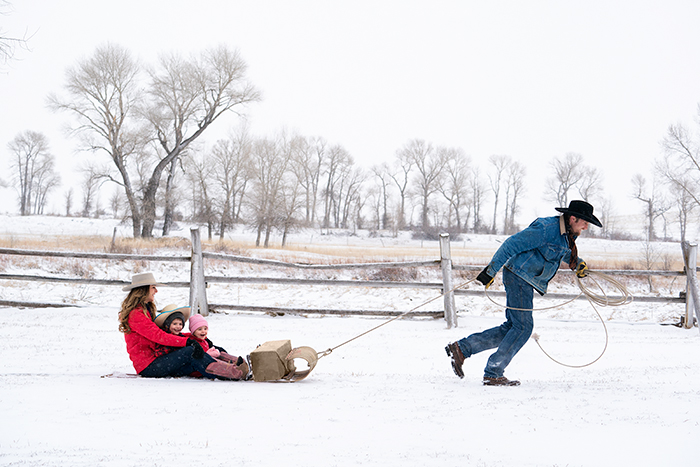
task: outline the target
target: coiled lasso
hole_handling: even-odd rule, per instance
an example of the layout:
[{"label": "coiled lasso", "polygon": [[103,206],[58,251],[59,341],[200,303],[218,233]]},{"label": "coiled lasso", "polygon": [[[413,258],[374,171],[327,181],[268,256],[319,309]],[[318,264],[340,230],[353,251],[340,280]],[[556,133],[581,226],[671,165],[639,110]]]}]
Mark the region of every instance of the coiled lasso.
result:
[{"label": "coiled lasso", "polygon": [[[589,366],[600,360],[606,351],[608,346],[609,338],[607,327],[604,320],[595,305],[603,307],[608,306],[620,306],[632,303],[633,297],[624,284],[607,274],[588,269],[586,278],[592,279],[595,289],[589,287],[574,273],[575,281],[581,292],[575,297],[564,303],[549,307],[537,309],[522,309],[510,307],[505,307],[513,310],[526,311],[538,311],[556,308],[560,307],[572,302],[577,299],[582,295],[586,297],[596,313],[603,326],[605,334],[605,345],[599,356],[587,364],[575,365],[567,364],[560,361],[551,356],[542,346],[539,341],[539,334],[533,333],[532,337],[546,356],[556,363],[571,368],[581,368]],[[619,292],[620,296],[614,297],[607,294],[599,281],[605,281],[615,290]],[[495,305],[503,306],[492,299],[486,291],[487,296]]]}]

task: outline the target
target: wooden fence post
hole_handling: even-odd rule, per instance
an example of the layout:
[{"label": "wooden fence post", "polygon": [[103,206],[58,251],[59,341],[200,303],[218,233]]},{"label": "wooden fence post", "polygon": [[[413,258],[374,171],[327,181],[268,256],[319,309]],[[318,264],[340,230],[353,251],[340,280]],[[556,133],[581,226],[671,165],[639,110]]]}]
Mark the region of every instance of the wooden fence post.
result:
[{"label": "wooden fence post", "polygon": [[700,325],[700,314],[698,310],[700,306],[700,293],[697,276],[697,244],[692,244],[684,240],[681,244],[684,260],[686,276],[686,306],[684,327],[690,330],[694,325],[694,316]]},{"label": "wooden fence post", "polygon": [[444,306],[444,313],[448,328],[457,327],[457,320],[453,287],[452,282],[452,268],[450,244],[448,233],[441,233],[439,238],[442,276],[443,280]]},{"label": "wooden fence post", "polygon": [[193,227],[191,231],[192,246],[191,263],[190,292],[190,305],[192,313],[198,313],[204,316],[208,316],[208,306],[206,294],[206,285],[204,275],[203,258],[202,253],[200,232],[198,227]]}]

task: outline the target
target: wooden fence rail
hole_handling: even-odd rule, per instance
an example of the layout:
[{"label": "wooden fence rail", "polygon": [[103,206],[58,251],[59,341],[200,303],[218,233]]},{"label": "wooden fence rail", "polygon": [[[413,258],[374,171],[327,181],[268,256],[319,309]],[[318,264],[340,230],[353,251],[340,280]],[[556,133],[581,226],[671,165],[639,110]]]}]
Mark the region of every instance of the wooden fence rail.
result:
[{"label": "wooden fence rail", "polygon": [[[190,282],[164,282],[166,286],[190,288],[190,304],[193,310],[207,316],[209,309],[262,311],[276,313],[310,313],[382,315],[402,314],[402,311],[368,310],[306,309],[223,304],[209,304],[206,295],[206,285],[215,283],[230,284],[279,284],[283,285],[406,288],[423,288],[446,291],[442,311],[417,311],[411,314],[418,316],[429,316],[444,315],[449,328],[457,325],[454,303],[454,295],[482,295],[484,290],[454,289],[451,270],[479,272],[484,266],[472,265],[453,265],[449,251],[449,235],[441,235],[441,259],[425,261],[387,262],[343,264],[301,264],[202,251],[198,228],[192,228],[192,255],[186,256],[149,255],[47,251],[0,248],[0,254],[9,255],[94,259],[112,261],[123,261],[190,262]],[[441,267],[443,282],[373,281],[366,280],[296,279],[272,277],[233,277],[204,275],[204,259],[247,263],[266,266],[310,270],[377,269],[419,267]],[[639,270],[607,270],[599,271],[610,275],[631,276],[688,276],[686,292],[678,297],[635,297],[636,302],[665,303],[686,303],[685,327],[691,327],[698,312],[695,304],[700,303],[697,285],[696,245],[683,244],[685,267],[683,271]],[[129,281],[16,274],[0,274],[0,280],[34,281],[115,286],[126,286]],[[36,307],[49,306],[71,306],[63,304],[49,304],[9,301],[0,301],[0,305]],[[548,293],[546,297],[552,299],[585,299],[577,294]],[[493,291],[489,295],[496,297],[505,297],[505,292]],[[686,275],[687,270],[695,270],[696,274]]]}]

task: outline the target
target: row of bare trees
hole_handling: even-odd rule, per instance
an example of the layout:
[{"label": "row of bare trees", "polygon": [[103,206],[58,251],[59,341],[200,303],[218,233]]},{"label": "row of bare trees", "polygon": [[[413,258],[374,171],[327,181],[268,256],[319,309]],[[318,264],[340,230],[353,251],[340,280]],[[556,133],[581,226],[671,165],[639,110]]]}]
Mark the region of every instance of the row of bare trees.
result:
[{"label": "row of bare trees", "polygon": [[[473,165],[463,149],[438,147],[422,140],[411,140],[396,151],[394,160],[376,165],[369,170],[356,166],[350,154],[341,145],[332,145],[322,138],[283,134],[274,137],[254,138],[244,126],[205,150],[193,150],[184,160],[174,185],[186,187],[174,191],[191,194],[188,199],[180,198],[175,206],[187,218],[207,224],[210,238],[217,234],[221,239],[234,222],[247,224],[257,231],[257,244],[268,245],[272,234],[278,231],[284,244],[290,231],[296,227],[389,229],[395,232],[408,228],[432,235],[438,228],[459,232],[512,232],[516,230],[515,218],[524,189],[525,167],[508,156],[491,156],[485,176],[479,167]],[[493,199],[496,218],[490,224],[484,221],[481,214],[489,197]]]},{"label": "row of bare trees", "polygon": [[364,201],[364,194],[360,191],[364,178],[362,170],[354,166],[353,159],[343,147],[329,145],[321,138],[308,138],[283,134],[273,138],[252,138],[244,127],[231,134],[229,138],[217,141],[210,151],[197,152],[183,165],[184,179],[192,188],[190,203],[192,210],[190,217],[208,225],[210,238],[215,230],[221,239],[233,223],[247,223],[257,231],[257,244],[268,245],[273,232],[280,231],[284,245],[288,234],[296,227],[318,225],[323,228],[356,226]]},{"label": "row of bare trees", "polygon": [[[99,155],[84,169],[82,214],[98,209],[99,191],[106,181],[117,185],[120,191],[108,201],[115,215],[123,205],[132,223],[134,236],[151,237],[158,218],[163,221],[163,236],[168,234],[177,216],[205,223],[221,238],[234,224],[245,223],[256,229],[258,244],[268,245],[272,234],[279,231],[284,243],[289,232],[297,226],[399,230],[411,228],[430,235],[438,228],[458,232],[514,233],[519,227],[515,222],[525,190],[525,165],[507,155],[494,155],[476,165],[462,148],[441,147],[417,138],[397,149],[392,160],[366,169],[356,166],[347,149],[319,138],[282,133],[273,137],[253,137],[243,125],[208,148],[199,138],[225,112],[237,113],[260,98],[257,90],[245,78],[246,66],[238,52],[222,45],[188,57],[165,53],[155,66],[140,64],[127,49],[108,43],[67,70],[63,93],[49,96],[49,107],[73,116],[72,132],[80,138],[80,148]],[[642,176],[633,177],[634,197],[645,203],[649,239],[655,239],[654,221],[668,213],[674,199],[684,237],[689,219],[699,200],[698,138],[682,125],[671,126],[663,142],[665,157],[659,160],[652,190]],[[46,139],[41,133],[25,131],[7,145],[13,155],[12,180],[18,190],[20,214],[42,213],[48,193],[59,184]],[[550,162],[551,173],[544,189],[544,198],[564,207],[572,197],[585,199],[599,206],[604,225],[608,205],[602,197],[602,176],[597,169],[586,165],[581,154],[569,153]],[[70,211],[73,191],[66,193],[66,214]],[[484,214],[490,201],[491,215]]]},{"label": "row of bare trees", "polygon": [[[180,215],[207,223],[221,238],[232,224],[245,222],[256,228],[259,243],[268,244],[273,231],[279,230],[284,240],[291,229],[299,225],[332,228],[366,227],[396,231],[413,226],[428,234],[437,227],[456,231],[497,232],[513,233],[524,186],[525,166],[506,155],[491,156],[485,171],[474,165],[462,148],[436,147],[422,140],[411,140],[396,151],[395,160],[372,167],[369,171],[356,166],[351,155],[341,146],[328,144],[323,138],[282,135],[272,138],[253,138],[244,127],[206,151],[194,143],[220,115],[260,99],[257,90],[245,80],[245,64],[236,51],[221,46],[188,58],[175,54],[162,55],[157,66],[146,66],[133,59],[129,51],[112,43],[98,47],[93,55],[68,68],[63,95],[52,94],[48,100],[51,109],[66,112],[73,117],[72,132],[80,138],[81,149],[93,152],[97,156],[84,170],[83,215],[98,207],[99,189],[107,181],[120,187],[121,196],[109,200],[115,213],[123,196],[135,237],[152,237],[157,216],[163,219],[163,234],[167,236],[179,208]],[[26,131],[8,145],[17,158],[12,171],[20,189],[20,213],[41,213],[39,209],[30,210],[31,200],[41,207],[48,191],[57,184],[57,178],[43,177],[42,166],[50,173],[53,157],[49,153],[44,135]],[[493,216],[490,223],[484,219],[483,210],[488,198],[493,197]],[[73,193],[70,189],[66,195],[66,214],[70,211]],[[184,193],[191,193],[183,210]]]},{"label": "row of bare trees", "polygon": [[[663,237],[668,238],[667,228],[671,222],[676,221],[680,228],[681,241],[685,241],[690,222],[700,211],[700,120],[697,120],[695,131],[682,123],[670,125],[661,142],[662,152],[656,161],[652,180],[648,180],[640,174],[635,174],[632,179],[633,189],[633,197],[643,203],[646,220],[647,239],[652,242],[658,238],[655,227],[658,221],[662,221]],[[700,105],[698,105],[698,116],[700,116]]]},{"label": "row of bare trees", "polygon": [[[412,140],[397,151],[394,162],[375,165],[369,170],[356,166],[350,154],[341,145],[330,145],[323,138],[281,134],[275,138],[251,138],[244,128],[215,144],[210,151],[196,153],[183,167],[186,182],[193,188],[190,205],[192,209],[191,217],[209,226],[210,238],[216,231],[221,238],[232,223],[246,223],[256,229],[258,242],[267,245],[273,231],[279,231],[283,245],[290,230],[300,226],[311,226],[323,229],[338,228],[362,228],[399,230],[414,226],[426,233],[437,227],[463,231],[487,228],[477,220],[470,228],[468,224],[473,209],[480,212],[486,188],[462,149],[436,148],[422,140]],[[509,220],[517,210],[518,194],[522,192],[524,169],[517,178],[510,172],[508,198],[512,209],[506,214]],[[471,193],[472,186],[480,190],[475,200]],[[419,217],[407,213],[408,208],[419,211]],[[513,167],[523,167],[514,162]]]}]

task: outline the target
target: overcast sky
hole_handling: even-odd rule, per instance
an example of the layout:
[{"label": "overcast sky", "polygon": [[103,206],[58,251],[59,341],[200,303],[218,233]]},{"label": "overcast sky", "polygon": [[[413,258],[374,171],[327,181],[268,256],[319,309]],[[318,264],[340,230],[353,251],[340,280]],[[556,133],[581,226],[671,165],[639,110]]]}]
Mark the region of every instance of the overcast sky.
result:
[{"label": "overcast sky", "polygon": [[[544,182],[552,159],[574,151],[603,173],[606,193],[618,211],[641,210],[641,203],[630,201],[631,177],[639,172],[649,177],[653,160],[660,155],[659,143],[671,123],[694,125],[700,96],[700,5],[698,1],[377,1],[174,1],[14,0],[12,13],[0,18],[1,30],[11,36],[30,34],[30,51],[20,51],[0,75],[0,161],[3,179],[8,180],[9,142],[24,129],[46,133],[66,183],[84,155],[75,154],[76,143],[61,130],[70,117],[47,110],[46,95],[62,90],[66,68],[93,54],[97,46],[109,41],[127,47],[145,63],[155,63],[159,53],[176,50],[188,54],[222,42],[239,49],[248,66],[248,77],[262,93],[264,99],[247,110],[252,130],[257,136],[272,136],[283,128],[307,136],[320,136],[347,149],[361,167],[392,160],[396,151],[412,138],[421,138],[437,146],[460,147],[486,170],[488,156],[502,153],[525,163],[528,172],[527,191],[520,222],[529,222],[534,215],[553,215],[552,203],[542,200]],[[232,116],[216,123],[212,136],[220,137],[237,121]],[[63,212],[63,186],[51,211]],[[11,202],[1,209],[16,212]]]}]

